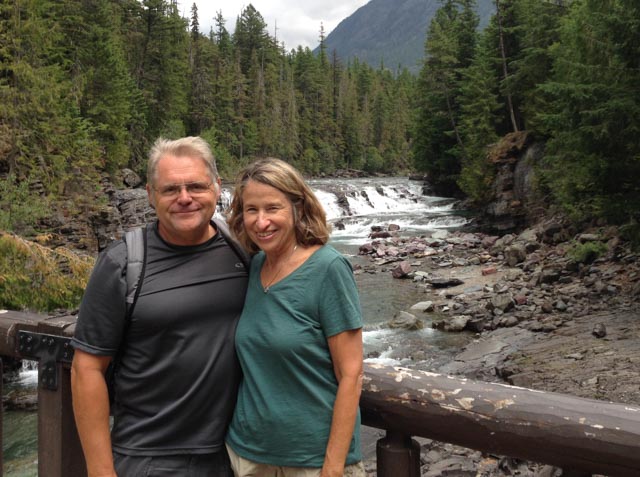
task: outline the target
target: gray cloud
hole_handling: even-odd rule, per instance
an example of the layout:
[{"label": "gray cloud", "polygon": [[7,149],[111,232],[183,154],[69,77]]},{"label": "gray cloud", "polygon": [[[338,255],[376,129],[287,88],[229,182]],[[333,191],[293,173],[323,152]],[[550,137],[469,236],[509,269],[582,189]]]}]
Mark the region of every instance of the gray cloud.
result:
[{"label": "gray cloud", "polygon": [[[319,1],[291,0],[226,0],[222,2],[207,0],[195,0],[198,10],[201,32],[208,33],[212,25],[217,12],[221,10],[226,22],[226,27],[231,33],[234,29],[237,18],[246,5],[252,4],[263,17],[267,24],[268,32],[272,36],[277,33],[277,37],[280,42],[284,42],[287,50],[293,49],[300,45],[304,47],[314,48],[318,45],[321,22],[327,35],[341,21],[370,0],[327,0]],[[190,16],[191,6],[194,2],[181,0],[180,5],[184,16]]]}]

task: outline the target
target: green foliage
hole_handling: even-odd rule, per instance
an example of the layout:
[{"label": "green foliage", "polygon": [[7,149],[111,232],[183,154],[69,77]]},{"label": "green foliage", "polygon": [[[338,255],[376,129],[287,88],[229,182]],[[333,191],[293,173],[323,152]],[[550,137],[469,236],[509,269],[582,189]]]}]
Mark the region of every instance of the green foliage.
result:
[{"label": "green foliage", "polygon": [[5,179],[0,181],[0,229],[9,232],[19,233],[23,235],[32,235],[35,231],[38,220],[46,216],[49,211],[46,198],[41,197],[34,191],[30,190],[28,182],[24,181],[16,181],[14,176],[10,175]]},{"label": "green foliage", "polygon": [[60,308],[69,309],[76,308],[79,304],[93,266],[93,259],[86,257],[80,257],[62,248],[52,250],[10,234],[0,233],[0,308],[19,310],[28,310],[36,312],[49,312]]},{"label": "green foliage", "polygon": [[576,243],[568,250],[567,254],[572,261],[576,263],[589,264],[593,262],[602,255],[607,252],[607,245],[598,241],[589,241],[584,243]]},{"label": "green foliage", "polygon": [[473,201],[479,204],[484,203],[490,199],[491,189],[495,171],[493,166],[488,162],[487,153],[487,145],[498,141],[497,131],[500,121],[497,114],[500,108],[499,95],[497,88],[498,80],[492,65],[491,54],[491,45],[489,35],[483,35],[478,44],[472,63],[464,72],[460,88],[461,117],[460,124],[461,135],[464,139],[466,155],[463,159],[462,168],[457,182],[459,187]]},{"label": "green foliage", "polygon": [[[0,175],[10,177],[2,186],[2,227],[32,229],[39,215],[40,197],[81,196],[100,189],[100,175],[126,166],[143,173],[149,146],[159,136],[203,135],[213,145],[222,175],[231,179],[240,167],[259,156],[277,156],[296,165],[306,174],[331,173],[340,168],[365,169],[371,173],[405,171],[413,166],[427,173],[436,192],[451,196],[461,190],[477,202],[488,200],[494,169],[486,160],[487,147],[516,126],[533,130],[537,139],[547,141],[544,169],[538,175],[546,193],[577,219],[596,215],[622,224],[637,219],[640,206],[640,72],[637,61],[640,56],[640,4],[634,0],[575,0],[567,3],[532,0],[499,0],[500,22],[495,19],[480,33],[475,0],[443,0],[431,23],[424,43],[425,61],[418,78],[401,69],[393,73],[382,64],[376,69],[356,58],[345,64],[324,44],[320,56],[301,46],[286,52],[268,32],[266,22],[251,4],[239,15],[233,36],[228,32],[221,11],[216,16],[214,29],[207,35],[201,32],[197,9],[183,19],[174,0],[68,0],[26,0],[0,4]],[[27,184],[39,184],[38,196],[26,195]]]},{"label": "green foliage", "polygon": [[384,167],[384,160],[377,148],[373,147],[368,147],[367,152],[364,168],[366,172],[372,173],[381,172]]},{"label": "green foliage", "polygon": [[640,250],[640,225],[637,221],[633,220],[621,226],[619,230],[620,232],[620,237],[629,242],[634,250]]},{"label": "green foliage", "polygon": [[637,2],[608,0],[600,2],[587,0],[572,3],[571,13],[564,18],[561,27],[561,40],[553,50],[554,74],[541,88],[552,99],[546,112],[538,114],[550,139],[547,147],[545,181],[557,202],[577,218],[606,217],[613,222],[623,223],[637,216],[640,199],[640,184],[637,179],[640,175],[640,100],[638,58],[640,50],[637,28],[640,23],[640,6]]},{"label": "green foliage", "polygon": [[479,21],[472,10],[475,2],[468,0],[447,0],[437,12],[430,25],[425,46],[425,64],[421,72],[417,89],[418,97],[418,113],[414,131],[414,157],[417,168],[428,173],[432,185],[437,193],[452,195],[458,193],[457,180],[466,152],[459,125],[461,117],[460,92],[464,71],[471,64],[476,38],[475,30]]}]

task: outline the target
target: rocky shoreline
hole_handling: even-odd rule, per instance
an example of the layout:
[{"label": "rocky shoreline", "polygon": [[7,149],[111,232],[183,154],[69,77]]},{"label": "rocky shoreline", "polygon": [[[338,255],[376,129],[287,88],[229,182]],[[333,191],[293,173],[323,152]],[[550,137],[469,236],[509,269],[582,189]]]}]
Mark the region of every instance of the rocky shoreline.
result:
[{"label": "rocky shoreline", "polygon": [[[408,281],[406,286],[424,288],[425,300],[399,312],[387,326],[414,329],[429,326],[451,333],[466,331],[475,332],[474,339],[449,362],[433,371],[484,381],[503,382],[518,386],[634,405],[640,405],[640,267],[638,256],[620,236],[617,227],[603,227],[579,233],[559,220],[548,220],[517,234],[508,234],[501,237],[475,232],[436,233],[429,237],[402,237],[397,227],[390,225],[372,230],[372,241],[360,247],[360,254],[369,257],[369,263],[355,273],[391,273],[396,279]],[[546,476],[561,475],[560,469],[498,456],[491,456],[447,444],[422,439],[422,476],[494,476],[515,475]],[[367,460],[368,475],[374,475],[375,461]]]}]

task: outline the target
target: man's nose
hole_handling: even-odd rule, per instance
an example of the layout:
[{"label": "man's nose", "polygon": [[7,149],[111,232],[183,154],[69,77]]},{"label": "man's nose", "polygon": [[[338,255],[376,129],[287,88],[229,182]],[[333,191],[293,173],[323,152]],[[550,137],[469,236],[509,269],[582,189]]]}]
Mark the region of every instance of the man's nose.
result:
[{"label": "man's nose", "polygon": [[187,186],[183,184],[183,185],[180,186],[180,189],[179,194],[177,200],[181,202],[189,202],[193,199],[188,191]]}]

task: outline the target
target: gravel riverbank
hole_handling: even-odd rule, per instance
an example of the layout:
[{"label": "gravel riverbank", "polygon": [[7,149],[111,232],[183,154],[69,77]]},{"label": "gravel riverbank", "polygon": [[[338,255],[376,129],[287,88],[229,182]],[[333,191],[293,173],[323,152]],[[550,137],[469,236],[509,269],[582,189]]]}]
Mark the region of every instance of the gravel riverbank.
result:
[{"label": "gravel riverbank", "polygon": [[[357,273],[391,273],[409,287],[421,287],[424,291],[424,302],[408,305],[388,325],[412,327],[430,326],[449,332],[472,331],[476,337],[449,362],[434,371],[486,381],[502,382],[529,388],[575,395],[580,397],[640,405],[640,266],[638,256],[613,228],[603,228],[577,234],[558,222],[548,221],[517,235],[498,237],[477,233],[454,233],[423,237],[401,238],[385,227],[373,232],[378,236],[359,250],[371,260]],[[422,439],[422,475],[431,477],[446,476],[561,475],[558,469],[478,452]],[[365,430],[366,456],[372,458],[372,440],[380,433],[375,430]],[[369,475],[374,475],[375,461],[367,464]]]}]

